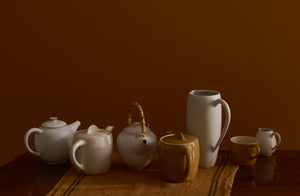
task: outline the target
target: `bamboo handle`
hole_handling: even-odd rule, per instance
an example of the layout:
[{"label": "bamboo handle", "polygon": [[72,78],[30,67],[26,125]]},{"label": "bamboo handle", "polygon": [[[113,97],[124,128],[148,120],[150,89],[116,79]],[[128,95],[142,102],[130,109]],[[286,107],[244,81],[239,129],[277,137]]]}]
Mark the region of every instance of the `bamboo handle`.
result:
[{"label": "bamboo handle", "polygon": [[142,108],[137,102],[134,102],[130,104],[128,110],[128,124],[129,126],[132,125],[132,118],[131,111],[133,107],[136,107],[137,108],[139,113],[141,117],[141,130],[143,131],[141,131],[143,134],[146,133],[146,126],[144,114]]}]

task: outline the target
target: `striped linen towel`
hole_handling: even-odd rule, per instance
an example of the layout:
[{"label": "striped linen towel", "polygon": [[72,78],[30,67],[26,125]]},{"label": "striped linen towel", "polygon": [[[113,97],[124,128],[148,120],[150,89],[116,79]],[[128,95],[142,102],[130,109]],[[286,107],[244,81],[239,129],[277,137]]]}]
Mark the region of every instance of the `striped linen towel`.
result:
[{"label": "striped linen towel", "polygon": [[142,170],[130,170],[125,168],[116,156],[114,156],[111,170],[107,173],[96,175],[86,175],[77,173],[75,168],[70,169],[60,180],[52,190],[48,194],[48,196],[60,195],[72,195],[76,196],[89,195],[113,195],[111,196],[120,195],[140,195],[144,196],[149,195],[162,196],[171,195],[198,195],[212,196],[221,195],[230,195],[231,190],[236,173],[238,169],[238,165],[232,164],[229,159],[229,155],[224,153],[219,155],[217,162],[215,167],[207,169],[199,169],[196,178],[190,182],[180,183],[170,183],[160,180],[157,160],[154,160],[152,164],[146,169]]}]

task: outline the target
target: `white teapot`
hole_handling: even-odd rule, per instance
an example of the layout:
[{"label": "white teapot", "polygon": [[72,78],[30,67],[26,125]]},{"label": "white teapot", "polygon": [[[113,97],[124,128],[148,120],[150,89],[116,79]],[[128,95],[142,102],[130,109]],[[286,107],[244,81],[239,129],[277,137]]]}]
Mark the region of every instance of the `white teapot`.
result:
[{"label": "white teapot", "polygon": [[[157,143],[157,139],[154,133],[149,129],[151,128],[145,126],[145,120],[142,108],[138,103],[134,102],[135,103],[130,104],[128,112],[128,122],[129,126],[124,129],[117,137],[117,148],[122,162],[128,167],[132,169],[142,169],[149,165],[154,157],[156,150]],[[131,111],[132,107],[137,107],[142,118],[142,122],[136,122],[132,123],[131,115]]]},{"label": "white teapot", "polygon": [[[68,158],[70,148],[72,144],[74,134],[80,125],[80,122],[78,121],[68,125],[63,121],[57,119],[57,117],[50,117],[49,121],[45,121],[39,128],[33,128],[27,131],[24,138],[25,147],[30,153],[39,157],[46,163],[51,164],[57,164],[65,162]],[[34,138],[36,151],[34,151],[29,147],[28,140],[29,136],[33,133],[36,133]]]},{"label": "white teapot", "polygon": [[113,150],[113,141],[112,132],[113,126],[108,126],[104,129],[101,129],[94,125],[91,125],[88,129],[84,130],[80,130],[75,133],[74,138],[73,144],[70,149],[69,156],[72,163],[76,168],[79,173],[90,174],[97,174],[104,173],[110,170],[112,160]]}]

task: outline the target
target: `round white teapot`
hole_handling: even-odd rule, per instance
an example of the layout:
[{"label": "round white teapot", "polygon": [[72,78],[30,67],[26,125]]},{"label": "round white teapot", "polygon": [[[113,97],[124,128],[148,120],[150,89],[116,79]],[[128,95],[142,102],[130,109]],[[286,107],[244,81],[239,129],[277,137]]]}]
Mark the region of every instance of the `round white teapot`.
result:
[{"label": "round white teapot", "polygon": [[[128,122],[129,126],[124,129],[117,137],[117,148],[122,162],[128,167],[132,169],[142,169],[149,165],[154,157],[156,150],[157,143],[157,139],[154,133],[149,129],[151,128],[145,126],[145,120],[142,108],[138,103],[134,102],[135,103],[130,104],[128,112]],[[136,122],[132,123],[131,114],[131,107],[137,107],[142,118],[142,122]]]},{"label": "round white teapot", "polygon": [[[72,144],[74,134],[80,125],[80,122],[78,121],[68,125],[63,121],[57,119],[57,117],[50,117],[49,121],[45,121],[39,128],[33,128],[27,131],[24,138],[25,147],[30,153],[39,157],[46,163],[51,164],[57,164],[65,162],[68,158],[70,148]],[[29,136],[33,133],[35,133],[34,141],[35,145],[36,151],[34,151],[29,147],[28,140]]]}]

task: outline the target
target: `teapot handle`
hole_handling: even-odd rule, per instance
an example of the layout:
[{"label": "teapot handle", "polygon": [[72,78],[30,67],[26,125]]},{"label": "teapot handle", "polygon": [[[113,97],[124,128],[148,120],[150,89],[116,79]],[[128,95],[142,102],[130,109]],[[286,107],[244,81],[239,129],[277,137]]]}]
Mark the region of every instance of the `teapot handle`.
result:
[{"label": "teapot handle", "polygon": [[142,108],[137,102],[134,102],[130,104],[128,110],[128,124],[129,126],[132,125],[132,116],[131,111],[133,107],[136,107],[137,108],[139,113],[140,113],[141,119],[141,130],[143,131],[141,131],[143,134],[146,133],[146,126],[144,114]]},{"label": "teapot handle", "polygon": [[75,166],[81,170],[84,171],[85,169],[83,165],[84,164],[79,163],[77,159],[75,154],[78,148],[81,146],[85,145],[87,143],[83,140],[81,139],[79,140],[72,145],[70,151],[69,150],[69,155],[70,159],[74,166]]},{"label": "teapot handle", "polygon": [[24,138],[24,143],[27,150],[32,154],[38,156],[40,156],[40,152],[33,151],[29,146],[28,141],[30,135],[35,132],[35,133],[40,134],[44,133],[43,132],[41,129],[35,128],[31,128],[33,129],[28,130],[25,135]]}]

